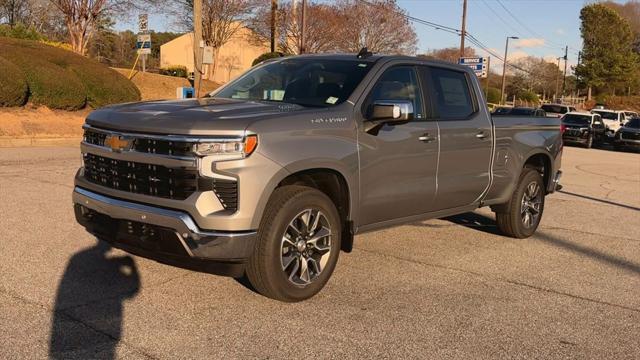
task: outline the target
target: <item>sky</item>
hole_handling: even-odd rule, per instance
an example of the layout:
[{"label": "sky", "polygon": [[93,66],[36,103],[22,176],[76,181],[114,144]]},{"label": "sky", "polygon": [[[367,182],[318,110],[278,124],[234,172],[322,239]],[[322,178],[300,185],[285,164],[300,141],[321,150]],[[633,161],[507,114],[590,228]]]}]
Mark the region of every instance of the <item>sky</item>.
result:
[{"label": "sky", "polygon": [[[510,41],[508,59],[512,60],[530,55],[544,58],[549,61],[556,62],[556,58],[564,55],[564,47],[569,45],[569,66],[576,64],[581,45],[579,11],[589,1],[585,0],[468,0],[467,19],[467,31],[500,56],[504,55],[505,40],[507,36],[516,36],[521,39]],[[398,5],[413,17],[458,29],[461,27],[462,7],[463,0],[397,0]],[[460,46],[460,37],[419,23],[413,23],[418,37],[418,53],[423,53],[431,49]],[[174,30],[166,16],[150,14],[150,28],[157,31]],[[129,23],[120,23],[118,28],[136,30],[135,18]],[[500,65],[495,59],[491,64]],[[331,0],[318,0],[322,2],[331,2]],[[479,55],[486,55],[483,51],[479,51]]]}]

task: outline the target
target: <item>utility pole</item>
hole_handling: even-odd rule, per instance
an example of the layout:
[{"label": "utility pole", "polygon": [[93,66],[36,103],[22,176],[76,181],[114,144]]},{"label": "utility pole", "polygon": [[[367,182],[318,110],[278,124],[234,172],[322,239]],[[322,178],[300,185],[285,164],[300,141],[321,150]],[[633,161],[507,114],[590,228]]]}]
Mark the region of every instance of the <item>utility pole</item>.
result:
[{"label": "utility pole", "polygon": [[491,58],[489,55],[487,58],[487,67],[486,86],[486,98],[488,99],[490,83],[489,77],[490,75],[490,62]]},{"label": "utility pole", "polygon": [[271,45],[270,43],[271,47],[270,49],[272,53],[276,52],[277,42],[277,15],[278,1],[276,0],[271,0]]},{"label": "utility pole", "polygon": [[465,47],[466,27],[467,3],[467,0],[463,0],[463,7],[462,24],[461,29],[460,54],[460,58],[464,57],[465,51]]},{"label": "utility pole", "polygon": [[509,39],[519,39],[519,37],[515,36],[510,36],[506,38],[505,52],[504,54],[503,69],[502,80],[501,93],[500,104],[504,104],[505,91],[506,79],[506,75],[507,59],[508,51]]},{"label": "utility pole", "polygon": [[304,54],[306,51],[306,41],[305,37],[306,29],[306,6],[307,2],[306,0],[302,0],[301,19],[300,40],[300,54]]},{"label": "utility pole", "polygon": [[559,87],[559,83],[560,67],[560,61],[562,58],[563,57],[558,57],[557,60],[557,64],[558,70],[556,76],[556,83],[554,97],[554,101],[555,103],[558,97]]},{"label": "utility pole", "polygon": [[202,59],[203,61],[202,49],[200,45],[202,40],[202,0],[193,0],[193,7],[194,15],[193,13],[194,25],[193,23],[194,31],[193,40],[194,62],[194,77],[195,97],[199,99],[199,95],[202,79]]},{"label": "utility pole", "polygon": [[563,82],[562,89],[562,97],[564,97],[565,90],[566,84],[567,67],[568,57],[568,46],[565,47],[564,64]]}]

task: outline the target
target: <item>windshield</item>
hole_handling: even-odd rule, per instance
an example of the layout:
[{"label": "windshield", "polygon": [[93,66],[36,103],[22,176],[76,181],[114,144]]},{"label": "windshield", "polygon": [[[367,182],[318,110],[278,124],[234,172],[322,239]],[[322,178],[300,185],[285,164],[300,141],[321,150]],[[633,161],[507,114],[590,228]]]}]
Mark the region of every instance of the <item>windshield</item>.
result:
[{"label": "windshield", "polygon": [[549,113],[555,113],[564,114],[568,112],[568,108],[566,106],[545,104],[540,107],[546,112]]},{"label": "windshield", "polygon": [[635,118],[633,119],[632,119],[625,124],[625,127],[632,128],[640,128],[640,118]]},{"label": "windshield", "polygon": [[591,122],[591,116],[587,115],[586,115],[567,114],[562,120],[562,122],[566,124],[577,125],[586,125],[588,126]]},{"label": "windshield", "polygon": [[611,120],[618,120],[618,114],[614,112],[600,111],[592,111],[592,113],[602,115],[600,116],[604,119]]},{"label": "windshield", "polygon": [[365,61],[351,60],[334,60],[308,59],[286,59],[266,64],[253,69],[212,95],[218,98],[226,98],[259,101],[270,101],[288,103],[314,107],[328,107],[342,103],[348,98],[370,69],[371,63]]}]

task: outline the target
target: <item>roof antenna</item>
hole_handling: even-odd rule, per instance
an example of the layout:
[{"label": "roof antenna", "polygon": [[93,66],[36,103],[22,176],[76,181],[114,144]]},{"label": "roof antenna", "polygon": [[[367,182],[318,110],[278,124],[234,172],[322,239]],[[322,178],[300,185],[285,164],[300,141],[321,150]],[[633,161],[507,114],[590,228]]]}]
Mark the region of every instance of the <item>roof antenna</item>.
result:
[{"label": "roof antenna", "polygon": [[359,59],[362,59],[367,58],[373,55],[373,53],[369,51],[368,51],[367,47],[363,47],[359,52],[357,55],[358,60]]}]

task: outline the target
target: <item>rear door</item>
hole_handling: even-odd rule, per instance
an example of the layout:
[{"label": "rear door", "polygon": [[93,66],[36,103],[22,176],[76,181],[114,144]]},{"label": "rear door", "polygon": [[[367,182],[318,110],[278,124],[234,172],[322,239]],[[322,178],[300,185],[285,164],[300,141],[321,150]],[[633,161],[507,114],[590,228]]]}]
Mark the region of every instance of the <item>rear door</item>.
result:
[{"label": "rear door", "polygon": [[[436,189],[436,176],[438,152],[437,122],[427,120],[427,109],[421,82],[416,66],[403,64],[387,67],[365,91],[367,95],[357,107],[362,121],[358,134],[360,169],[360,200],[359,225],[366,225],[421,214],[429,211],[433,205]],[[414,106],[414,119],[406,123],[382,126],[378,131],[364,131],[367,124],[367,113],[370,106],[374,101],[395,101],[410,101]]]},{"label": "rear door", "polygon": [[437,193],[435,201],[435,210],[442,210],[472,204],[478,200],[488,187],[490,180],[490,167],[492,152],[492,126],[490,116],[478,101],[477,90],[468,73],[453,67],[430,66],[424,74],[430,90],[429,96],[432,100],[434,111],[434,116],[438,123],[440,137],[440,150],[437,179]]}]

